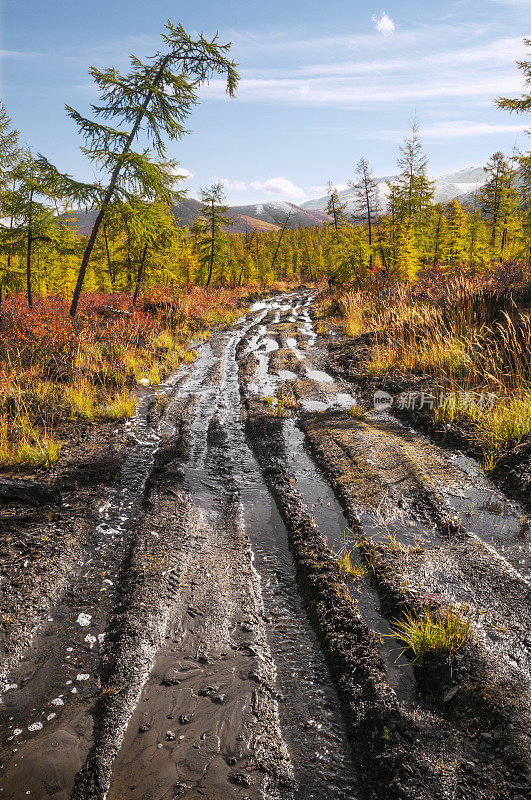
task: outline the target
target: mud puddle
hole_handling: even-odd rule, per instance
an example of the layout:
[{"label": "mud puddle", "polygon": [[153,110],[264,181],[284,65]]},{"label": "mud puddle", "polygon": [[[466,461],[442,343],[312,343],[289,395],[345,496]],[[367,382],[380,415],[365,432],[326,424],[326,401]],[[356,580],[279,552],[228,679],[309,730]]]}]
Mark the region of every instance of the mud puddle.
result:
[{"label": "mud puddle", "polygon": [[89,537],[82,555],[78,573],[72,576],[71,586],[55,606],[24,657],[5,679],[0,709],[0,733],[4,747],[1,768],[2,797],[13,799],[28,795],[42,797],[44,791],[59,798],[68,798],[75,774],[83,762],[91,745],[93,723],[91,711],[99,686],[100,651],[104,639],[108,614],[116,599],[116,581],[131,527],[141,513],[141,503],[146,482],[153,467],[154,457],[160,438],[149,422],[151,406],[155,396],[171,395],[176,389],[171,381],[157,387],[156,393],[152,390],[142,390],[136,412],[129,426],[131,445],[115,483],[108,491],[106,499],[99,510],[100,521]]},{"label": "mud puddle", "polygon": [[[354,536],[342,509],[333,492],[321,476],[316,466],[304,448],[304,433],[297,428],[293,420],[283,420],[283,433],[289,460],[290,471],[294,475],[293,484],[303,495],[307,507],[316,522],[325,542],[340,561],[347,552],[354,566],[363,569],[363,562],[358,555]],[[350,593],[357,606],[363,620],[375,634],[379,642],[379,648],[386,667],[389,685],[393,688],[399,700],[405,701],[410,699],[416,685],[412,667],[401,655],[401,649],[393,638],[389,621],[381,610],[381,602],[378,594],[366,573],[358,579],[345,578]]]},{"label": "mud puddle", "polygon": [[[267,620],[267,636],[276,671],[276,687],[279,694],[278,709],[282,734],[290,754],[297,785],[296,798],[348,798],[354,800],[358,794],[348,742],[338,699],[316,636],[307,617],[303,602],[298,592],[293,561],[289,549],[286,530],[246,441],[240,417],[240,399],[236,350],[239,342],[246,332],[247,325],[242,330],[223,336],[221,361],[223,370],[213,403],[210,394],[191,427],[197,444],[191,448],[195,455],[184,468],[183,486],[193,492],[194,501],[206,508],[220,507],[229,495],[237,492],[246,533],[250,540]],[[216,444],[221,445],[223,465],[216,455]],[[256,344],[263,345],[265,331],[260,330]],[[266,340],[267,354],[274,350]],[[271,309],[267,305],[263,312],[268,315]],[[269,387],[274,391],[275,383],[273,379]]]}]

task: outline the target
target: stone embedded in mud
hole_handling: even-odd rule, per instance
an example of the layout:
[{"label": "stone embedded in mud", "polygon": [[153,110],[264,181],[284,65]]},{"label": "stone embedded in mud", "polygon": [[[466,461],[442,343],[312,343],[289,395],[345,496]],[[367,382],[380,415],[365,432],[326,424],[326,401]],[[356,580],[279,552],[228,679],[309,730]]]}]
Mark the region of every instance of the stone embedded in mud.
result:
[{"label": "stone embedded in mud", "polygon": [[242,773],[233,773],[228,778],[229,782],[233,784],[238,786],[249,787],[252,785],[252,780],[246,775]]},{"label": "stone embedded in mud", "polygon": [[164,675],[160,683],[165,686],[172,686],[180,684],[181,680],[179,674],[177,670],[172,668],[167,671]]},{"label": "stone embedded in mud", "polygon": [[176,734],[172,731],[167,731],[166,736],[166,741],[175,741],[176,739]]},{"label": "stone embedded in mud", "polygon": [[150,726],[151,727],[149,723],[144,723],[139,726],[138,731],[140,733],[144,733],[150,730]]},{"label": "stone embedded in mud", "polygon": [[460,686],[455,686],[446,693],[443,699],[444,703],[448,702],[453,699],[459,690]]},{"label": "stone embedded in mud", "polygon": [[213,702],[219,704],[224,704],[226,700],[226,695],[224,694],[216,694],[211,697],[212,701]]},{"label": "stone embedded in mud", "polygon": [[199,696],[204,696],[211,697],[215,695],[219,692],[219,687],[216,686],[212,687],[209,686],[204,688],[199,691]]},{"label": "stone embedded in mud", "polygon": [[179,723],[183,725],[187,724],[191,721],[192,715],[185,714],[181,714],[179,717]]}]

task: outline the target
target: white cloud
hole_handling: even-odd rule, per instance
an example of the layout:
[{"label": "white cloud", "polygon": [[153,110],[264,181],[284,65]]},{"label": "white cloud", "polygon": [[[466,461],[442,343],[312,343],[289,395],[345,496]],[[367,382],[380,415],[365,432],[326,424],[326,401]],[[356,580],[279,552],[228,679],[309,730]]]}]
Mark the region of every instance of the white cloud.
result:
[{"label": "white cloud", "polygon": [[504,124],[486,123],[480,122],[474,123],[463,121],[434,123],[430,125],[423,126],[421,133],[425,138],[441,138],[470,137],[508,133],[522,133],[526,130],[526,126],[522,124]]},{"label": "white cloud", "polygon": [[386,12],[382,12],[379,16],[373,16],[371,21],[375,22],[377,31],[385,36],[391,36],[395,31],[395,24],[393,20],[388,16]]},{"label": "white cloud", "polygon": [[[474,137],[486,135],[495,135],[507,133],[523,133],[527,130],[525,124],[501,124],[481,122],[470,122],[461,120],[443,121],[423,125],[420,132],[423,139],[431,138],[436,139],[457,138]],[[386,141],[400,142],[409,132],[405,130],[387,130],[372,134],[377,138]]]},{"label": "white cloud", "polygon": [[245,182],[238,180],[232,180],[227,178],[217,177],[215,176],[210,179],[215,182],[220,181],[226,190],[237,191],[247,191],[248,188]]},{"label": "white cloud", "polygon": [[[316,185],[308,187],[308,193],[312,196],[325,196],[328,191],[328,185],[327,184],[323,185]],[[347,189],[349,184],[341,183],[333,184],[334,188],[339,192]]]},{"label": "white cloud", "polygon": [[[312,105],[345,105],[395,103],[433,98],[467,97],[476,100],[485,95],[490,98],[520,92],[522,80],[518,74],[497,72],[486,74],[445,74],[435,79],[432,74],[422,76],[416,81],[388,80],[377,75],[358,83],[347,77],[335,76],[302,80],[298,78],[274,79],[241,79],[238,89],[238,101],[259,102],[282,102]],[[214,79],[204,91],[206,96],[218,99],[226,99],[225,84]]]},{"label": "white cloud", "polygon": [[251,182],[251,187],[257,190],[270,194],[278,195],[284,197],[302,199],[306,197],[306,193],[302,188],[297,186],[290,180],[283,176],[279,176],[268,179],[264,182],[256,181]]},{"label": "white cloud", "polygon": [[520,37],[509,37],[490,42],[487,47],[483,44],[477,46],[444,50],[440,52],[433,52],[423,55],[409,55],[398,58],[315,64],[305,65],[299,70],[300,74],[307,76],[374,75],[403,72],[420,74],[428,68],[455,67],[462,65],[484,64],[491,67],[495,64],[513,64],[519,58],[525,56],[525,48]]},{"label": "white cloud", "polygon": [[194,173],[186,168],[183,167],[179,165],[177,165],[174,170],[174,174],[177,176],[181,176],[184,179],[194,178]]}]

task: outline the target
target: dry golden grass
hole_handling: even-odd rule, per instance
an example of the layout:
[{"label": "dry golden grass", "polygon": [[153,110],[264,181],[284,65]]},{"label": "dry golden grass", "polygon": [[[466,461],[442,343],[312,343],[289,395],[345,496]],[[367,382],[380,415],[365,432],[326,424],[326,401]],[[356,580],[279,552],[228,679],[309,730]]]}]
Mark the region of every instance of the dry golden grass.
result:
[{"label": "dry golden grass", "polygon": [[339,300],[345,334],[353,336],[369,331],[382,331],[379,342],[373,346],[367,369],[375,375],[393,372],[430,374],[432,378],[429,388],[435,398],[433,413],[437,421],[448,422],[461,418],[471,422],[486,452],[485,465],[492,468],[496,452],[508,442],[519,441],[531,432],[531,318],[529,309],[518,307],[504,298],[505,310],[497,309],[489,281],[459,277],[423,289],[402,285],[377,293],[351,291]]}]

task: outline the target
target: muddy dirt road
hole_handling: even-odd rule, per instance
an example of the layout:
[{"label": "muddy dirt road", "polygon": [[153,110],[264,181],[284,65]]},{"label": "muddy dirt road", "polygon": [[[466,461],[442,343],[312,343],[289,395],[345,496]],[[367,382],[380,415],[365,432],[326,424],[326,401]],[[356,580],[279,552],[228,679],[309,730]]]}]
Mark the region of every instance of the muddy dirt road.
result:
[{"label": "muddy dirt road", "polygon": [[[313,330],[309,291],[258,302],[238,324],[200,346],[197,359],[159,387],[143,391],[136,414],[118,447],[115,473],[103,495],[63,494],[63,506],[44,511],[10,513],[1,530],[9,535],[9,561],[2,576],[0,798],[143,800],[254,798],[412,798],[524,798],[529,794],[530,662],[528,523],[522,510],[488,483],[469,460],[447,453],[379,411],[357,419],[349,413],[356,400],[356,387],[330,371],[325,341]],[[390,633],[390,622],[405,611],[466,604],[475,635],[451,662],[410,665]],[[341,574],[337,561],[347,544],[364,577],[357,582]],[[37,548],[34,533],[37,512],[41,514]]]}]

